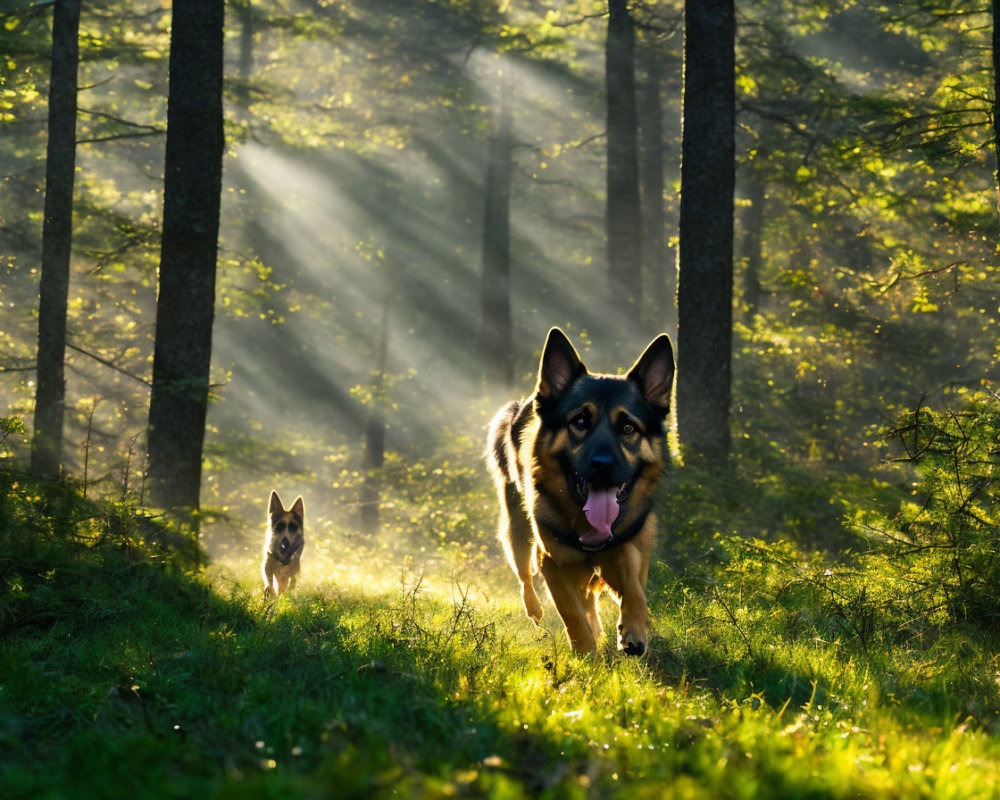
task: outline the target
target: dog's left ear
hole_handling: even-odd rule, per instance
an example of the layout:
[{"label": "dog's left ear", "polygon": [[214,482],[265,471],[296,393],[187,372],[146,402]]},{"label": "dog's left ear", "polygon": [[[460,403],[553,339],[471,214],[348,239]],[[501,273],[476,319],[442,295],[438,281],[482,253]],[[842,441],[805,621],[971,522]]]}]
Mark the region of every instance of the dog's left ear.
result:
[{"label": "dog's left ear", "polygon": [[291,508],[290,511],[300,519],[304,518],[304,511],[303,500],[301,496],[296,499]]},{"label": "dog's left ear", "polygon": [[276,491],[272,491],[269,500],[269,510],[268,512],[270,516],[275,516],[281,514],[284,510],[281,500]]},{"label": "dog's left ear", "polygon": [[672,385],[675,369],[672,345],[669,336],[661,334],[650,344],[627,374],[627,378],[637,384],[644,397],[653,408],[666,414],[670,409]]},{"label": "dog's left ear", "polygon": [[588,371],[575,349],[566,336],[557,326],[549,331],[542,353],[536,389],[537,398],[548,401],[559,397],[573,381]]}]

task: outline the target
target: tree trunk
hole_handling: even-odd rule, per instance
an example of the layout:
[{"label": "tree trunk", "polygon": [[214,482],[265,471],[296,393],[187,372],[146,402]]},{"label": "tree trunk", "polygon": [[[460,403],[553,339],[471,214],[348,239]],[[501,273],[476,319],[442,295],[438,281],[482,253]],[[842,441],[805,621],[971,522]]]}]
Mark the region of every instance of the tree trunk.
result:
[{"label": "tree trunk", "polygon": [[992,26],[992,54],[993,76],[993,96],[992,111],[994,142],[994,149],[997,161],[996,172],[996,187],[998,198],[998,207],[1000,207],[1000,6],[996,0],[992,0],[991,4]]},{"label": "tree trunk", "polygon": [[482,314],[478,352],[484,361],[487,382],[509,388],[513,379],[512,332],[510,285],[510,196],[512,176],[512,153],[513,125],[509,94],[509,79],[501,75],[495,127],[489,141],[484,192],[485,196],[483,230],[481,288]]},{"label": "tree trunk", "polygon": [[386,418],[388,383],[389,322],[391,309],[390,294],[387,281],[387,288],[383,305],[377,368],[372,374],[371,395],[365,426],[364,475],[360,495],[360,529],[367,534],[377,534],[380,524],[380,501],[383,478],[382,469],[384,465],[387,424]]},{"label": "tree trunk", "polygon": [[252,0],[241,0],[236,5],[240,23],[238,74],[242,81],[249,80],[253,70],[253,36],[254,32],[253,25],[253,15]]},{"label": "tree trunk", "polygon": [[744,242],[745,269],[743,285],[743,296],[746,312],[746,323],[752,326],[758,314],[762,292],[760,277],[763,259],[763,228],[765,219],[766,183],[758,177],[750,175],[750,206],[745,213],[746,232]]},{"label": "tree trunk", "polygon": [[679,242],[677,415],[679,439],[693,458],[723,458],[729,451],[729,411],[731,395],[732,289],[735,100],[734,54],[735,20],[733,0],[686,0],[686,17]]},{"label": "tree trunk", "polygon": [[42,239],[36,398],[30,470],[34,475],[56,476],[61,467],[65,408],[65,386],[64,369],[72,230],[72,220],[76,141],[78,42],[80,0],[56,0],[53,13],[52,42],[52,61],[50,81],[46,167],[46,188]]},{"label": "tree trunk", "polygon": [[628,10],[627,0],[609,0],[609,15],[606,50],[607,132],[607,202],[606,217],[609,273],[609,285],[613,298],[626,300],[634,314],[638,312],[642,289],[641,282],[640,221],[637,128],[634,68],[634,25]]},{"label": "tree trunk", "polygon": [[661,92],[663,79],[662,54],[653,42],[647,42],[643,50],[645,65],[645,80],[642,86],[640,109],[641,200],[642,236],[641,250],[644,272],[652,281],[653,325],[655,332],[671,329],[675,322],[674,303],[676,289],[675,282],[667,263],[663,191],[664,187],[664,174],[662,108]]},{"label": "tree trunk", "polygon": [[164,209],[152,387],[148,432],[150,496],[153,503],[163,508],[195,512],[199,509],[201,463],[208,398],[224,139],[222,101],[224,0],[173,0],[164,196]]}]

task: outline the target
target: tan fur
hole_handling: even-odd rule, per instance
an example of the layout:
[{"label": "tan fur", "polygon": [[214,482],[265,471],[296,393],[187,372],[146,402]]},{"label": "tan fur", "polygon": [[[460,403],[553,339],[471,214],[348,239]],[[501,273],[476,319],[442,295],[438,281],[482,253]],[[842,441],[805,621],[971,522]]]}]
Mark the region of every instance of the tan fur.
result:
[{"label": "tan fur", "polygon": [[[289,509],[285,509],[277,493],[272,491],[269,500],[261,570],[265,588],[265,596],[280,597],[286,590],[294,588],[301,568],[300,560],[304,544],[304,510],[302,497],[298,497]],[[283,541],[287,542],[284,556],[281,546]]]},{"label": "tan fur", "polygon": [[[495,415],[489,430],[487,461],[497,488],[500,505],[499,537],[508,561],[520,582],[522,602],[527,616],[538,625],[543,611],[532,580],[540,572],[574,649],[579,654],[595,652],[602,635],[598,598],[606,592],[618,603],[617,642],[619,650],[640,655],[647,649],[647,609],[645,587],[657,529],[656,515],[650,511],[651,498],[664,466],[662,425],[656,416],[638,417],[624,405],[604,411],[584,397],[578,405],[570,404],[561,418],[567,424],[542,426],[537,414],[538,404],[556,397],[583,374],[589,375],[563,334],[554,328],[545,345],[534,397],[508,404]],[[632,531],[627,538],[603,550],[577,546],[573,538],[593,533],[578,492],[568,481],[565,461],[582,458],[586,428],[572,429],[566,426],[579,412],[597,420],[602,412],[612,421],[635,421],[632,430],[616,430],[615,447],[632,474],[630,496],[615,522],[619,529]],[[596,376],[612,380],[631,380],[649,403],[668,414],[673,371],[672,350],[666,335],[654,341],[626,377]],[[551,343],[556,356],[547,361]],[[645,429],[639,418],[656,428]]]},{"label": "tan fur", "polygon": [[[647,608],[645,592],[650,558],[655,542],[657,524],[655,515],[650,514],[639,533],[628,541],[611,549],[594,553],[582,551],[560,542],[540,520],[554,515],[570,521],[579,534],[588,528],[583,512],[571,497],[544,435],[536,437],[528,435],[525,444],[534,446],[534,481],[528,481],[524,500],[534,525],[511,529],[509,533],[523,538],[510,549],[523,554],[531,553],[537,565],[528,575],[541,572],[554,604],[565,626],[570,644],[577,653],[583,654],[595,651],[603,633],[597,606],[602,593],[608,592],[618,605],[617,642],[619,650],[638,647],[645,651],[647,643]],[[651,492],[661,472],[662,458],[658,456],[643,471],[633,492]],[[530,611],[525,601],[526,613],[537,623],[541,616],[540,603]],[[532,491],[535,484],[545,487],[558,501]],[[524,587],[525,579],[520,577],[528,570],[528,563],[514,566]]]}]

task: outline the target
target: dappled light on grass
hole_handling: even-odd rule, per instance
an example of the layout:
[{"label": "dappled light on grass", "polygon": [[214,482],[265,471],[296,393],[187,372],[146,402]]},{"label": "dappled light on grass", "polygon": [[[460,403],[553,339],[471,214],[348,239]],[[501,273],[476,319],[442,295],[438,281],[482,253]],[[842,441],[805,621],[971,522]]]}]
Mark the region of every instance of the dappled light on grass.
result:
[{"label": "dappled light on grass", "polygon": [[1,565],[0,739],[11,759],[0,777],[3,795],[61,793],[68,786],[83,799],[137,791],[137,776],[181,794],[232,796],[352,794],[369,797],[503,796],[704,797],[920,796],[989,797],[1000,788],[1000,745],[995,736],[999,699],[994,641],[942,636],[932,643],[901,639],[879,622],[863,642],[834,604],[830,563],[785,544],[718,537],[709,555],[678,571],[658,561],[651,579],[652,646],[644,658],[622,658],[610,642],[593,658],[573,655],[558,624],[540,633],[524,618],[513,587],[493,589],[488,568],[468,583],[452,578],[446,557],[420,572],[418,559],[366,544],[344,552],[329,548],[320,522],[312,567],[304,560],[304,582],[276,602],[264,600],[256,564],[218,559],[206,574],[163,562],[127,514],[52,487],[8,480],[3,486],[0,540],[8,557]]}]

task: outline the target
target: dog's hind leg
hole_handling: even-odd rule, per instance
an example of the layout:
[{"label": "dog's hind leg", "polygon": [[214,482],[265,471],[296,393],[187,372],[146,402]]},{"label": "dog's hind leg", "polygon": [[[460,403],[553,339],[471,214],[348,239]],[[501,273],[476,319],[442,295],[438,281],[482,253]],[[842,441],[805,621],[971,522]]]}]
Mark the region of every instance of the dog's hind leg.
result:
[{"label": "dog's hind leg", "polygon": [[522,502],[521,494],[514,483],[506,483],[499,492],[501,509],[499,537],[508,561],[520,583],[522,600],[526,614],[536,625],[541,621],[543,610],[533,584],[533,576],[537,570],[534,557],[534,532]]}]

